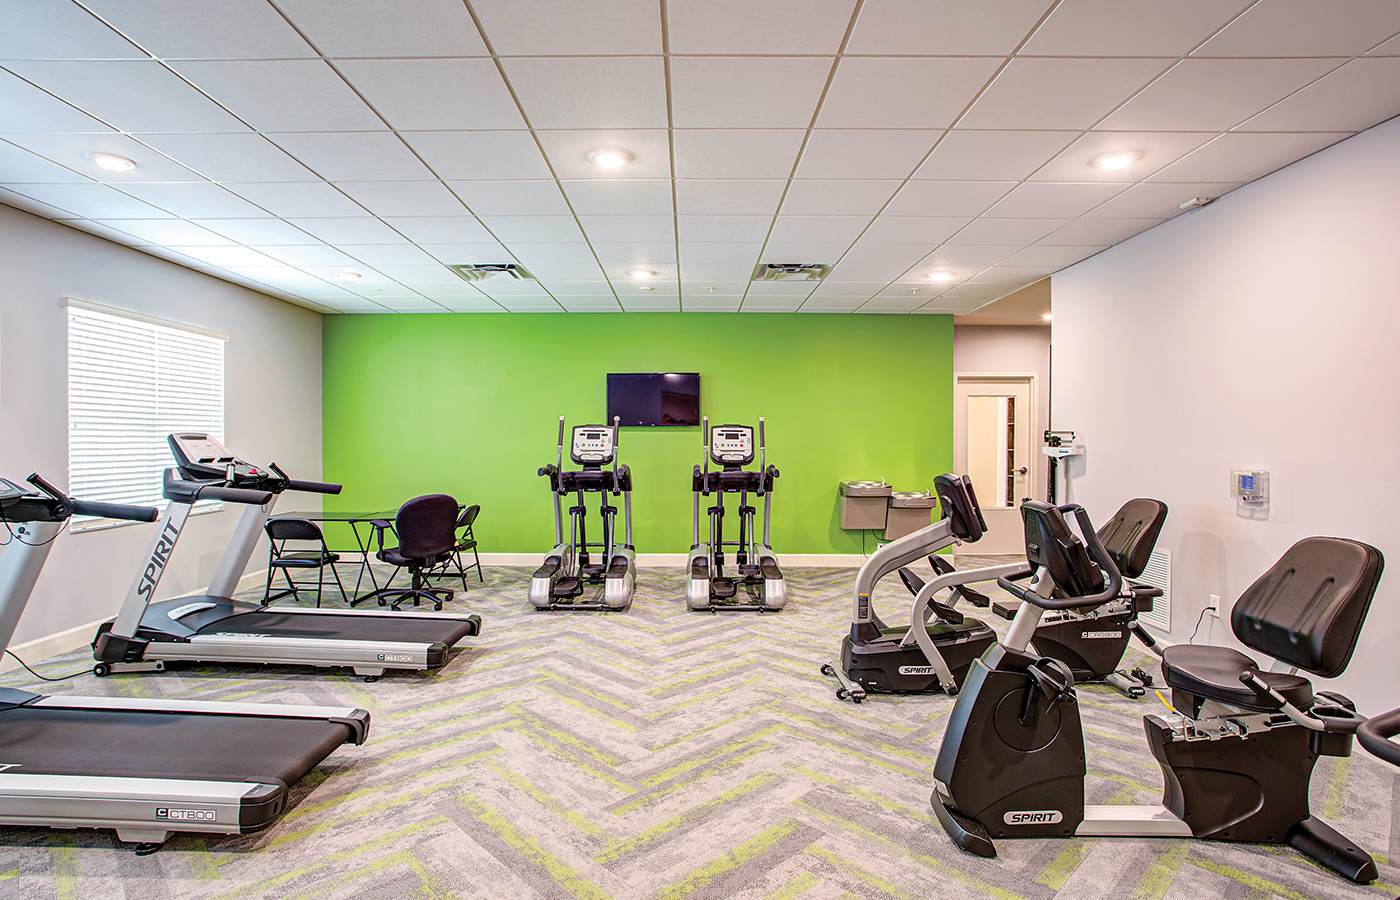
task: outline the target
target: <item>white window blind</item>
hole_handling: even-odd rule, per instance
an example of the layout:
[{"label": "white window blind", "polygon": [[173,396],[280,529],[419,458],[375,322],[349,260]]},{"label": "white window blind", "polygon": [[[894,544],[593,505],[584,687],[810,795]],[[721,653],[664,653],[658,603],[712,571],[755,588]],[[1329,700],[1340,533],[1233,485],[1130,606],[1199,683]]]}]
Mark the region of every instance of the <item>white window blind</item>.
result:
[{"label": "white window blind", "polygon": [[137,504],[162,505],[162,472],[173,463],[166,435],[180,431],[207,433],[224,439],[224,338],[143,318],[104,312],[70,302],[68,313],[69,470],[71,494],[86,499]]}]

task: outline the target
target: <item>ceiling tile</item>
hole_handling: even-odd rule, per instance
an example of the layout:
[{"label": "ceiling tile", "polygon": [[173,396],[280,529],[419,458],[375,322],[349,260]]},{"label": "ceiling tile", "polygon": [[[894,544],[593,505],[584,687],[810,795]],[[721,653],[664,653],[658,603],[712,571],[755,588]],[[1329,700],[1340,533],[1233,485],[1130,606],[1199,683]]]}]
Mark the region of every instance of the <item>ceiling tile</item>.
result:
[{"label": "ceiling tile", "polygon": [[[533,272],[536,267],[549,264],[564,265],[575,267],[597,266],[595,250],[581,238],[572,242],[524,244],[512,248],[512,254]],[[594,276],[590,276],[577,280],[592,280]]]},{"label": "ceiling tile", "polygon": [[993,181],[911,181],[905,184],[884,210],[885,215],[900,216],[934,215],[971,218],[979,215],[1013,188],[1017,182]]},{"label": "ceiling tile", "polygon": [[552,279],[543,283],[547,290],[557,298],[568,297],[577,299],[588,298],[605,298],[611,300],[616,299],[612,286],[605,280],[591,281],[569,281]]},{"label": "ceiling tile", "polygon": [[881,313],[907,313],[925,304],[929,299],[928,295],[896,295],[879,296],[872,298],[857,308],[856,312],[864,314]]},{"label": "ceiling tile", "polygon": [[1368,56],[1400,56],[1400,34],[1396,35],[1368,52]]},{"label": "ceiling tile", "polygon": [[579,216],[578,221],[590,243],[657,242],[674,241],[676,223],[671,216],[623,216]]},{"label": "ceiling tile", "polygon": [[[318,132],[382,130],[385,125],[325,62],[320,60],[212,60],[171,62],[174,69],[235,114],[261,131]],[[176,127],[147,126],[125,130],[154,132],[182,130]]]},{"label": "ceiling tile", "polygon": [[671,80],[673,123],[676,128],[763,128],[808,127],[831,68],[831,60],[816,58],[682,58],[671,60]]},{"label": "ceiling tile", "polygon": [[287,221],[331,245],[385,243],[392,244],[405,242],[405,238],[376,218],[366,216],[358,218],[294,218]]},{"label": "ceiling tile", "polygon": [[1050,5],[1044,0],[1000,0],[996,4],[969,3],[958,0],[866,0],[846,50],[847,54],[883,55],[1002,56],[1010,53],[1034,28]]},{"label": "ceiling tile", "polygon": [[570,295],[556,295],[556,301],[568,312],[587,313],[622,312],[622,307],[614,296],[602,297],[581,297]]},{"label": "ceiling tile", "polygon": [[[641,268],[658,271],[658,282],[677,278],[676,245],[670,242],[643,242],[595,243],[593,249],[610,278],[621,277],[627,281],[627,268]],[[621,270],[620,276],[612,270]]]},{"label": "ceiling tile", "polygon": [[1103,250],[1107,246],[1057,245],[1035,245],[1022,250],[1005,259],[1005,263],[1010,266],[1053,267],[1057,268],[1072,265]]},{"label": "ceiling tile", "polygon": [[795,176],[804,179],[906,179],[943,133],[938,131],[836,130],[815,130],[811,133]]},{"label": "ceiling tile", "polygon": [[[124,134],[109,133],[105,134],[32,134],[4,135],[5,139],[51,161],[97,180],[119,186],[128,183],[159,181],[164,182],[201,182],[206,179]],[[124,173],[113,173],[98,168],[90,158],[93,152],[111,153],[125,157],[137,163],[137,169]],[[12,174],[8,165],[0,169],[4,174],[0,179],[13,181],[18,173]],[[43,180],[64,181],[63,176]]]},{"label": "ceiling tile", "polygon": [[303,183],[252,183],[231,185],[229,189],[279,217],[295,218],[363,217],[367,212],[338,190],[323,182]]},{"label": "ceiling tile", "polygon": [[259,0],[221,0],[217,3],[193,4],[180,0],[83,0],[85,6],[157,58],[166,59],[279,59],[313,57],[315,53],[270,3]]},{"label": "ceiling tile", "polygon": [[442,301],[443,305],[452,312],[469,313],[502,313],[506,311],[497,303],[487,297],[448,298]]},{"label": "ceiling tile", "polygon": [[1311,133],[1301,134],[1245,133],[1236,132],[1223,135],[1153,176],[1151,182],[1245,182],[1259,178],[1349,136],[1344,133]]},{"label": "ceiling tile", "polygon": [[336,67],[373,108],[396,130],[421,130],[522,129],[525,124],[493,61],[486,59],[387,59],[383,60],[346,60],[337,62]]},{"label": "ceiling tile", "polygon": [[235,242],[187,221],[171,219],[135,220],[123,219],[119,220],[96,220],[101,224],[132,235],[138,238],[163,246],[232,246]]},{"label": "ceiling tile", "polygon": [[847,243],[855,241],[871,220],[864,216],[793,216],[781,215],[775,220],[769,240],[775,243]]},{"label": "ceiling tile", "polygon": [[941,247],[930,254],[922,261],[922,265],[932,269],[951,272],[963,278],[969,277],[989,266],[1004,260],[1021,246],[999,245],[952,244]]},{"label": "ceiling tile", "polygon": [[193,258],[217,266],[276,266],[276,261],[262,254],[243,246],[171,246],[168,248]]},{"label": "ceiling tile", "polygon": [[79,133],[112,132],[111,128],[59,99],[4,70],[0,70],[0,124],[0,128],[12,133],[59,133],[70,132]]},{"label": "ceiling tile", "polygon": [[126,132],[195,132],[206,131],[235,132],[248,130],[244,124],[158,62],[151,60],[125,61],[54,61],[8,62],[6,68],[38,86],[59,96],[110,126]]},{"label": "ceiling tile", "polygon": [[897,276],[924,257],[928,249],[911,242],[878,243],[871,241],[868,234],[854,245],[841,259],[840,267],[855,266],[883,266],[894,269],[894,273],[890,278]]},{"label": "ceiling tile", "polygon": [[416,244],[439,243],[474,243],[491,242],[492,236],[475,217],[461,215],[436,217],[420,216],[385,217],[382,221]]},{"label": "ceiling tile", "polygon": [[876,293],[882,285],[869,292],[860,292],[849,295],[827,294],[823,291],[818,291],[809,296],[803,303],[802,310],[807,311],[848,312],[853,310]]},{"label": "ceiling tile", "polygon": [[[593,57],[508,59],[502,65],[533,129],[665,128],[668,123],[663,62],[660,56],[613,58]],[[462,127],[493,127],[488,124]]]},{"label": "ceiling tile", "polygon": [[946,129],[957,118],[996,71],[1002,60],[991,58],[847,58],[840,62],[836,75],[822,105],[816,126],[820,128]]},{"label": "ceiling tile", "polygon": [[254,244],[252,248],[283,263],[293,266],[346,266],[354,263],[355,259],[338,249],[322,244],[300,246],[262,245]]},{"label": "ceiling tile", "polygon": [[580,4],[572,0],[534,0],[526,5],[513,0],[473,0],[472,5],[497,54],[506,56],[660,55],[662,49],[659,5],[653,0],[612,0],[605,4]]},{"label": "ceiling tile", "polygon": [[[1110,245],[1118,243],[1145,231],[1165,220],[1165,217],[1154,218],[1143,217],[1139,218],[1081,218],[1073,221],[1040,240],[1037,245],[1057,246]],[[992,259],[988,264],[1001,261]],[[1116,197],[1113,203],[1118,202]]]},{"label": "ceiling tile", "polygon": [[77,4],[50,0],[6,0],[4,7],[4,28],[0,30],[0,59],[115,59],[140,58],[146,55]]},{"label": "ceiling tile", "polygon": [[[1201,133],[1092,131],[1081,137],[1030,177],[1031,182],[1078,182],[1135,183],[1175,161],[1216,136],[1214,132]],[[1136,162],[1117,170],[1105,170],[1092,164],[1093,160],[1114,152],[1134,152],[1142,154]]]},{"label": "ceiling tile", "polygon": [[623,301],[623,308],[629,312],[680,312],[680,298],[659,299],[655,300],[643,299],[636,299],[629,297]]},{"label": "ceiling tile", "polygon": [[287,223],[277,219],[268,218],[245,219],[241,218],[216,218],[212,219],[194,219],[194,223],[245,245],[313,245],[317,243],[315,238]]},{"label": "ceiling tile", "polygon": [[929,217],[897,217],[885,215],[876,219],[861,237],[860,244],[909,244],[921,246],[927,251],[941,244],[969,223],[969,218]]},{"label": "ceiling tile", "polygon": [[1210,40],[1193,55],[1216,57],[1346,57],[1363,53],[1400,30],[1400,7],[1388,0],[1354,0],[1340,7],[1301,0],[1272,0],[1268,3],[1257,3]]},{"label": "ceiling tile", "polygon": [[573,241],[581,239],[580,229],[572,216],[485,216],[480,219],[500,241],[508,245],[519,243],[549,243]]},{"label": "ceiling tile", "polygon": [[804,298],[814,291],[820,282],[771,281],[767,282],[755,282],[751,284],[746,296],[746,303],[760,299],[783,300],[791,299],[795,301]]},{"label": "ceiling tile", "polygon": [[680,179],[675,184],[677,211],[683,215],[761,215],[770,218],[777,213],[787,182],[779,179],[758,180]]},{"label": "ceiling tile", "polygon": [[387,132],[342,132],[334,133],[277,134],[269,136],[273,141],[327,181],[417,181],[432,180],[435,176],[404,144],[395,134]]},{"label": "ceiling tile", "polygon": [[1340,60],[1188,59],[1182,61],[1106,119],[1099,127],[1108,130],[1175,131],[1220,131],[1229,129],[1338,66]]},{"label": "ceiling tile", "polygon": [[405,13],[401,0],[356,0],[352,4],[339,0],[277,0],[277,5],[324,55],[331,57],[466,57],[487,55],[486,49],[464,3],[459,0],[415,0],[411,15]]},{"label": "ceiling tile", "polygon": [[610,179],[606,180],[569,180],[560,182],[575,213],[581,216],[647,215],[674,215],[672,181],[665,179]]},{"label": "ceiling tile", "polygon": [[[604,273],[596,261],[590,256],[586,262],[545,260],[535,263],[526,263],[528,270],[538,279],[547,284],[557,281],[598,282],[606,283]],[[521,245],[526,248],[547,245]]]},{"label": "ceiling tile", "polygon": [[[671,174],[667,132],[663,129],[656,130],[540,131],[536,134],[558,178],[565,179],[608,179],[669,178]],[[619,149],[631,154],[633,158],[627,165],[614,169],[605,169],[588,160],[589,153],[602,149]]]},{"label": "ceiling tile", "polygon": [[477,215],[570,215],[570,210],[556,183],[551,180],[503,180],[499,181],[448,181],[447,186]]},{"label": "ceiling tile", "polygon": [[91,183],[72,183],[68,184],[35,184],[15,185],[13,190],[32,199],[58,208],[78,217],[93,219],[109,219],[140,218],[147,219],[170,218],[170,214],[106,185]]},{"label": "ceiling tile", "polygon": [[746,0],[670,0],[666,7],[670,49],[673,54],[700,54],[711,55],[734,54],[834,54],[838,51],[856,4],[853,0],[767,0],[759,4]]},{"label": "ceiling tile", "polygon": [[759,262],[767,264],[812,263],[833,264],[851,248],[852,241],[812,241],[790,240],[770,240],[763,246]]},{"label": "ceiling tile", "polygon": [[[107,230],[105,226],[95,226],[91,229],[82,224],[83,220],[75,218],[76,212],[42,202],[7,188],[0,188],[0,203],[36,215],[62,221],[67,225],[96,233]],[[22,189],[49,187],[48,185],[17,185]],[[121,238],[109,238],[123,242],[129,242],[129,235]],[[160,211],[153,209],[153,214],[160,215]],[[67,185],[54,185],[54,187],[62,187]]]},{"label": "ceiling tile", "polygon": [[1360,131],[1392,117],[1400,107],[1400,57],[1380,57],[1353,60],[1238,126],[1238,131]]},{"label": "ceiling tile", "polygon": [[765,239],[774,220],[772,215],[683,215],[677,217],[677,234],[680,241],[698,243],[723,242],[760,242]]},{"label": "ceiling tile", "polygon": [[810,299],[827,298],[833,300],[864,300],[877,294],[888,285],[888,280],[862,283],[833,281],[823,280],[812,295]]},{"label": "ceiling tile", "polygon": [[978,218],[951,239],[950,244],[1007,244],[1024,246],[1034,242],[1067,223],[1069,219],[1004,219]]},{"label": "ceiling tile", "polygon": [[[1182,203],[1198,197],[1217,198],[1238,186],[1239,182],[1198,183],[1145,183],[1133,186],[1091,212],[1087,218],[1149,219],[1158,221],[1178,214]],[[1098,243],[1102,241],[1084,241],[1080,243]]]},{"label": "ceiling tile", "polygon": [[757,243],[681,243],[678,247],[681,275],[687,281],[747,281],[751,276],[763,246]]},{"label": "ceiling tile", "polygon": [[1054,11],[1020,51],[1023,56],[1124,57],[1129,56],[1178,57],[1188,53],[1249,5],[1248,0],[1181,0],[1166,4],[1152,0],[1066,0],[1054,7]]},{"label": "ceiling tile", "polygon": [[741,130],[713,129],[678,129],[673,132],[674,137],[677,178],[698,179],[789,178],[806,132],[799,129],[763,129]]},{"label": "ceiling tile", "polygon": [[687,312],[738,312],[742,301],[740,297],[722,297],[700,296],[692,294],[682,294],[682,309]]},{"label": "ceiling tile", "polygon": [[366,182],[337,182],[335,186],[377,216],[462,216],[468,213],[456,195],[439,181],[370,181]]},{"label": "ceiling tile", "polygon": [[[376,268],[382,265],[430,265],[436,263],[435,259],[419,247],[410,244],[392,245],[356,245],[348,244],[333,248],[273,248],[263,251],[285,261],[297,265],[338,265],[349,257]],[[335,257],[319,255],[322,249],[331,251]]]},{"label": "ceiling tile", "polygon": [[790,182],[781,212],[788,215],[876,215],[901,185],[899,180],[799,180]]},{"label": "ceiling tile", "polygon": [[[1066,59],[1021,57],[1012,60],[961,121],[960,127],[976,129],[1084,129],[1092,126],[1169,66],[1171,61],[1162,59]],[[1127,124],[1121,127],[1149,130],[1152,126]]]},{"label": "ceiling tile", "polygon": [[1021,184],[984,214],[990,218],[1075,218],[1085,213],[1124,190],[1125,185],[1092,183],[1030,183]]},{"label": "ceiling tile", "polygon": [[305,182],[315,180],[316,175],[261,135],[249,133],[230,134],[144,134],[137,136],[141,142],[178,161],[183,161],[188,168],[211,180],[222,182]]},{"label": "ceiling tile", "polygon": [[932,154],[913,177],[923,180],[1021,181],[1061,151],[1077,137],[1075,133],[1060,131],[977,131],[955,130],[947,133]]},{"label": "ceiling tile", "polygon": [[202,183],[151,183],[122,185],[123,191],[169,212],[184,218],[255,218],[270,217],[269,213],[218,185],[206,182]]},{"label": "ceiling tile", "polygon": [[[513,255],[497,242],[480,244],[423,244],[418,247],[434,259],[445,264],[473,264],[510,262]],[[369,248],[347,246],[356,257],[368,261],[370,255]],[[522,245],[527,248],[534,245]],[[516,253],[517,258],[521,255]]]},{"label": "ceiling tile", "polygon": [[283,266],[249,266],[233,264],[223,267],[223,271],[257,281],[263,284],[289,290],[308,290],[319,294],[325,292],[330,285],[321,279],[302,271]]},{"label": "ceiling tile", "polygon": [[1011,266],[1004,262],[979,274],[969,281],[968,284],[1002,285],[1011,284],[1019,287],[1033,283],[1052,273],[1056,267],[1050,266]]},{"label": "ceiling tile", "polygon": [[683,279],[681,283],[681,293],[683,298],[731,298],[736,300],[742,297],[747,290],[750,282],[746,280],[735,281],[694,279]]}]

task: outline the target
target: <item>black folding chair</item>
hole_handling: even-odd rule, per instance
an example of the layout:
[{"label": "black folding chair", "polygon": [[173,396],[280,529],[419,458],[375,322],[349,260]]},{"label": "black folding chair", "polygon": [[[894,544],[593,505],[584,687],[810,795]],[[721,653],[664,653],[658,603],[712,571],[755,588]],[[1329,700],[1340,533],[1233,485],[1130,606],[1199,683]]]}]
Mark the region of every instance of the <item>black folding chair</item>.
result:
[{"label": "black folding chair", "polygon": [[[476,541],[473,531],[473,524],[480,511],[480,504],[474,504],[464,508],[458,516],[455,526],[457,537],[450,559],[444,563],[441,571],[434,572],[433,576],[447,576],[458,577],[462,580],[463,590],[467,590],[467,584],[462,554],[468,551],[472,551],[475,561],[474,567],[478,574],[479,581],[484,582]],[[455,575],[447,566],[453,566],[456,570]]]},{"label": "black folding chair", "polygon": [[[416,606],[423,598],[434,604],[435,610],[441,610],[443,602],[454,598],[453,590],[428,585],[424,576],[429,570],[441,566],[450,560],[457,544],[456,526],[458,509],[456,499],[444,494],[433,494],[412,499],[401,507],[392,526],[387,520],[372,520],[378,544],[377,558],[396,567],[388,582],[406,567],[411,575],[411,586],[404,588],[383,587],[360,599],[376,597],[382,606],[392,599],[391,608],[397,611],[403,601],[411,598]],[[396,547],[384,547],[384,534],[391,530],[396,533],[400,544]]]},{"label": "black folding chair", "polygon": [[[320,608],[324,586],[330,583],[324,576],[328,568],[344,601],[347,597],[334,564],[340,560],[339,555],[328,550],[322,531],[313,521],[301,518],[272,518],[265,523],[265,530],[270,542],[270,550],[267,583],[263,602],[264,606],[279,598],[290,595],[300,601],[300,590],[309,590],[310,585],[306,583],[299,585],[290,575],[291,570],[317,570],[316,605]],[[270,589],[276,572],[280,570],[289,587],[274,594]],[[289,544],[301,545],[304,549],[293,549]]]}]

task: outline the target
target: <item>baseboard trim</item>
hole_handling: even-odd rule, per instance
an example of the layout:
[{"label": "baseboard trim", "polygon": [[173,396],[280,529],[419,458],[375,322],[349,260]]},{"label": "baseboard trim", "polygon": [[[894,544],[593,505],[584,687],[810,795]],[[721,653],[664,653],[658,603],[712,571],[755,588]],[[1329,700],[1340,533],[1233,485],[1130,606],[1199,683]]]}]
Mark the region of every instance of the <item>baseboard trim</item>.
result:
[{"label": "baseboard trim", "polygon": [[[813,566],[858,568],[867,558],[860,554],[794,554],[778,552],[779,565],[792,566]],[[480,553],[482,563],[486,565],[537,566],[543,561],[545,553]],[[638,553],[636,562],[641,566],[684,566],[688,558],[688,553]]]},{"label": "baseboard trim", "polygon": [[[59,654],[66,653],[90,645],[99,626],[108,619],[104,618],[80,625],[43,637],[28,641],[10,648],[13,653],[32,666]],[[4,655],[0,660],[0,673],[21,669],[19,664],[12,656]]]}]

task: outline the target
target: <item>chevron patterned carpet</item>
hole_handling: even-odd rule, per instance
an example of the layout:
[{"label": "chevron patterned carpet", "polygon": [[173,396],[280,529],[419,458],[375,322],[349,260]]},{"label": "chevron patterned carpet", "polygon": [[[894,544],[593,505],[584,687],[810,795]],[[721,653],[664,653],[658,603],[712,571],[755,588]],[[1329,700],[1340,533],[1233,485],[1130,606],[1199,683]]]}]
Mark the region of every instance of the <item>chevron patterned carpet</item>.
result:
[{"label": "chevron patterned carpet", "polygon": [[[79,679],[50,687],[55,692],[361,706],[374,716],[368,745],[342,747],[295,789],[292,810],[266,832],[232,837],[178,835],[153,857],[136,857],[109,833],[0,828],[0,898],[328,898],[508,898],[512,900],[807,900],[945,898],[1349,898],[1397,896],[1400,873],[1392,864],[1400,837],[1395,773],[1359,751],[1351,760],[1322,759],[1314,778],[1313,809],[1368,849],[1382,866],[1380,883],[1354,887],[1288,848],[1146,840],[1003,841],[995,861],[964,855],[951,845],[929,811],[930,773],[952,700],[944,696],[874,697],[859,707],[839,700],[818,667],[834,655],[849,616],[851,569],[790,569],[791,604],[778,615],[687,613],[680,570],[642,569],[636,603],[629,613],[537,613],[525,603],[527,568],[492,568],[452,605],[482,614],[484,632],[437,675],[392,673],[377,683],[311,669],[187,668],[156,675]],[[1161,777],[1142,744],[1140,715],[1155,706],[1091,686],[1080,690],[1090,747],[1089,802],[1155,802]],[[894,622],[908,600],[894,579],[882,583],[876,605]],[[40,671],[54,675],[91,664],[82,653],[47,660]],[[0,676],[0,684],[43,690],[21,672]]]}]

